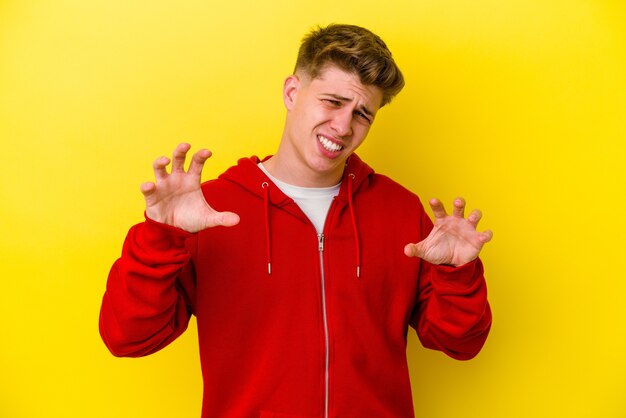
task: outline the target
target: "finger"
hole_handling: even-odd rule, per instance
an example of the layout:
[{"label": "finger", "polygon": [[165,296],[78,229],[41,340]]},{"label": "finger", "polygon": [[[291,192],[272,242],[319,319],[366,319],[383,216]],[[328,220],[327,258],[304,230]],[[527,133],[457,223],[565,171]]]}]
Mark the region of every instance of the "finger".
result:
[{"label": "finger", "polygon": [[233,226],[239,223],[240,217],[236,214],[232,212],[217,212],[214,220],[217,225],[229,227],[229,226]]},{"label": "finger", "polygon": [[158,181],[162,180],[166,178],[168,174],[166,168],[170,161],[168,157],[163,156],[156,159],[153,164],[153,169],[155,176],[156,180]]},{"label": "finger", "polygon": [[146,182],[141,184],[140,189],[142,193],[146,198],[153,194],[156,189],[156,185],[152,182]]},{"label": "finger", "polygon": [[443,218],[447,216],[447,214],[444,207],[442,203],[439,199],[434,198],[429,201],[429,203],[431,208],[433,212],[434,217],[438,219]]},{"label": "finger", "polygon": [[409,243],[411,244],[407,244],[404,248],[404,254],[409,257],[420,257],[422,256],[421,247],[419,244],[415,244]]},{"label": "finger", "polygon": [[453,204],[454,208],[453,209],[453,216],[457,217],[462,218],[464,217],[465,205],[466,205],[465,201],[462,197],[458,197],[454,200]]},{"label": "finger", "polygon": [[482,212],[476,209],[472,211],[468,217],[468,222],[476,228],[478,223],[482,217]]},{"label": "finger", "polygon": [[188,171],[188,173],[200,176],[202,172],[205,163],[207,159],[211,157],[212,154],[209,150],[203,149],[195,153],[191,161]]},{"label": "finger", "polygon": [[490,242],[493,237],[493,232],[490,230],[486,230],[482,232],[481,232],[479,236],[479,240],[484,243]]},{"label": "finger", "polygon": [[184,167],[186,155],[190,148],[190,144],[184,143],[180,143],[176,148],[173,153],[172,164],[172,172],[184,172]]}]

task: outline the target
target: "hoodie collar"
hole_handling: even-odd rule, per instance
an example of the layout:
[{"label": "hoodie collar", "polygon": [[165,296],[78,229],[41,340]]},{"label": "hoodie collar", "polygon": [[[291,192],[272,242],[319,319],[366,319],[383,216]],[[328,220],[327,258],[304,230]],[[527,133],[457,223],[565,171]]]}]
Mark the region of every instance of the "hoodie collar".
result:
[{"label": "hoodie collar", "polygon": [[[264,182],[272,182],[257,166],[259,162],[267,160],[270,156],[266,157],[262,160],[256,156],[240,159],[237,164],[226,171],[219,178],[235,183],[262,199],[264,198],[264,189],[261,187]],[[352,193],[356,193],[359,188],[367,184],[369,176],[375,171],[359,158],[357,154],[352,154],[347,160],[342,179],[342,184],[337,198],[347,201],[348,195],[348,176],[352,174]],[[293,202],[291,199],[281,192],[278,188],[274,187],[271,192],[269,198],[272,205],[282,207]]]}]

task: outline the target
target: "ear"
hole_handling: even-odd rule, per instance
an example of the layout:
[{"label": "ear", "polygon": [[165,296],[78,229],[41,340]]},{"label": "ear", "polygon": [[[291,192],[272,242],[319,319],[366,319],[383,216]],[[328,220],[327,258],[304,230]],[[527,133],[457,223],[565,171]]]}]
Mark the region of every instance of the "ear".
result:
[{"label": "ear", "polygon": [[283,90],[283,98],[285,106],[289,111],[294,107],[298,91],[301,85],[301,79],[296,75],[291,75],[285,79]]}]

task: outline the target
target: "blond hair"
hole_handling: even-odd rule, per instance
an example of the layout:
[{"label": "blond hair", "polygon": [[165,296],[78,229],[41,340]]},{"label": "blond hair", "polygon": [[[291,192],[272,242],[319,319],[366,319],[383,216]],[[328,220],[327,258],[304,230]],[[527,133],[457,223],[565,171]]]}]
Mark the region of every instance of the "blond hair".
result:
[{"label": "blond hair", "polygon": [[317,27],[304,37],[300,47],[294,72],[302,71],[312,78],[318,78],[326,65],[332,64],[345,71],[357,74],[361,82],[365,85],[372,85],[381,89],[383,93],[381,107],[390,102],[404,87],[404,77],[395,62],[390,51],[382,39],[367,29],[354,25],[332,24],[326,27]]}]

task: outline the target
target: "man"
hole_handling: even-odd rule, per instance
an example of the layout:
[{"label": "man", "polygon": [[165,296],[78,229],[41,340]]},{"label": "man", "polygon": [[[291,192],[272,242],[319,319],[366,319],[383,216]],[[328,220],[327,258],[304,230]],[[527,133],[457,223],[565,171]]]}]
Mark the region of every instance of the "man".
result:
[{"label": "man", "polygon": [[378,110],[403,88],[404,80],[384,42],[368,30],[350,25],[333,25],[313,31],[303,41],[294,73],[285,80],[283,94],[287,115],[278,152],[262,161],[255,157],[243,159],[215,180],[200,185],[201,171],[211,152],[202,149],[194,154],[187,172],[183,168],[190,145],[182,144],[175,149],[168,174],[169,159],[163,156],[154,162],[155,182],[141,185],[146,202],[146,221],[130,229],[121,257],[111,270],[101,309],[100,332],[111,352],[118,356],[144,356],[165,347],[185,330],[191,314],[196,315],[204,382],[203,417],[412,417],[413,412],[406,356],[407,327],[415,328],[423,345],[462,360],[477,355],[490,330],[491,318],[479,252],[492,233],[475,231],[481,212],[474,211],[464,219],[464,200],[456,198],[452,214],[448,216],[439,200],[429,201],[435,216],[434,227],[416,196],[388,178],[377,174],[353,153],[365,138]]}]

